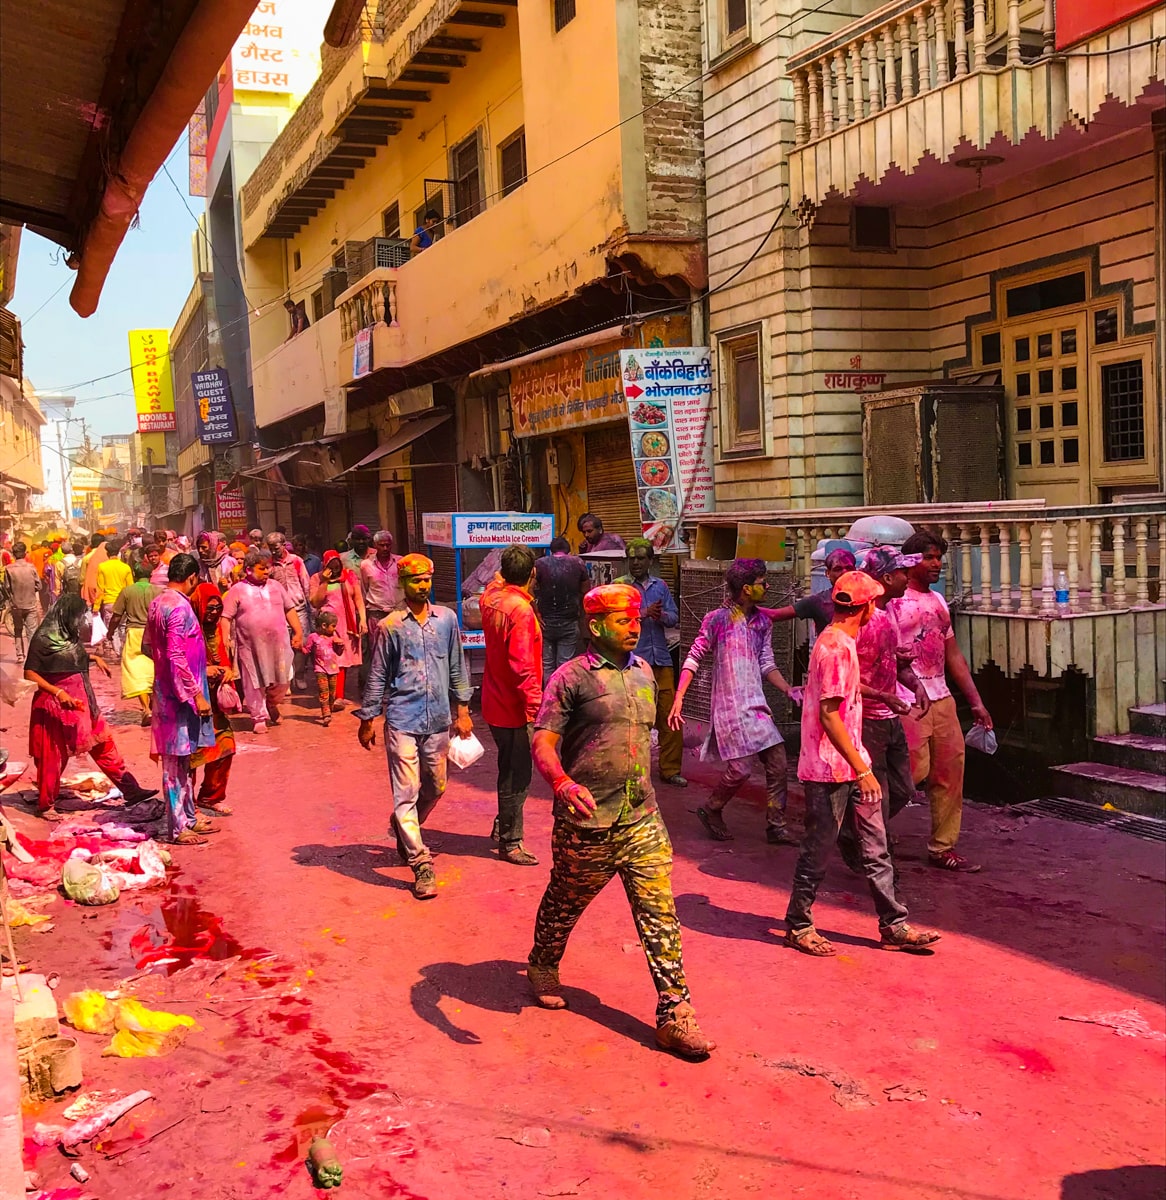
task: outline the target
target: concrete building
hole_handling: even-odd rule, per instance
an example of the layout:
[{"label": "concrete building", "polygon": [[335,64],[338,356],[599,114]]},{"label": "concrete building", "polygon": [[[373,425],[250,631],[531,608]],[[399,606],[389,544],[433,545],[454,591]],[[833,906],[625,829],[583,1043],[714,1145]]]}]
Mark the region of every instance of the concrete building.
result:
[{"label": "concrete building", "polygon": [[[616,0],[608,4],[433,0],[379,1],[324,54],[320,78],[243,189],[243,234],[251,323],[255,413],[261,443],[275,451],[255,467],[266,495],[265,521],[333,541],[355,520],[390,528],[400,547],[417,546],[422,511],[513,507],[555,512],[561,529],[592,506],[620,533],[639,533],[640,524],[616,351],[636,345],[688,345],[702,337],[701,307],[692,301],[706,284],[700,94],[676,88],[700,75],[698,0]],[[302,307],[310,327],[290,338],[287,299]],[[418,252],[409,243],[429,212],[436,221]]]},{"label": "concrete building", "polygon": [[[1166,109],[1166,8],[1135,0],[1099,5],[1080,0],[987,0],[809,5],[741,0],[706,0],[704,41],[711,337],[717,374],[716,525],[730,554],[741,521],[758,521],[784,529],[786,555],[809,584],[811,551],[823,535],[842,536],[862,514],[888,510],[943,532],[952,544],[945,586],[958,611],[957,633],[1008,744],[1054,761],[1086,755],[1111,765],[1130,747],[1090,744],[1090,736],[1128,738],[1132,708],[1159,701],[1166,640],[1162,569],[1166,556],[1162,461]],[[1122,802],[1161,803],[1160,785]]]}]

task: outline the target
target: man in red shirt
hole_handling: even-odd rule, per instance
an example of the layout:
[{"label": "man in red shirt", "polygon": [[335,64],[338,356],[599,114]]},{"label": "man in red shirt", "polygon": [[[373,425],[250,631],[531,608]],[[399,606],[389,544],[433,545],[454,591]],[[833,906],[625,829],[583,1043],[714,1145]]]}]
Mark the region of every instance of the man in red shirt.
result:
[{"label": "man in red shirt", "polygon": [[535,556],[529,548],[513,544],[502,553],[499,573],[480,596],[486,660],[482,689],[482,712],[496,744],[498,755],[498,815],[496,827],[500,858],[515,865],[534,866],[539,860],[523,847],[523,810],[532,775],[531,733],[542,699],[542,633],[532,603]]}]

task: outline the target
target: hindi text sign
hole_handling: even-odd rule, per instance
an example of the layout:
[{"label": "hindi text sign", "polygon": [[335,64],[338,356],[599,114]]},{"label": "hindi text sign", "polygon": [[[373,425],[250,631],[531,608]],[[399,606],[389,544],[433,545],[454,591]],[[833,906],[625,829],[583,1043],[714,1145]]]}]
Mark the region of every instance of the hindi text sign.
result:
[{"label": "hindi text sign", "polygon": [[173,432],[177,430],[169,346],[169,331],[164,329],[144,330],[130,330],[128,335],[132,378],[139,433]]},{"label": "hindi text sign", "polygon": [[200,442],[205,445],[232,444],[237,441],[237,427],[228,374],[224,368],[216,368],[192,373],[192,386],[196,407],[196,415]]}]

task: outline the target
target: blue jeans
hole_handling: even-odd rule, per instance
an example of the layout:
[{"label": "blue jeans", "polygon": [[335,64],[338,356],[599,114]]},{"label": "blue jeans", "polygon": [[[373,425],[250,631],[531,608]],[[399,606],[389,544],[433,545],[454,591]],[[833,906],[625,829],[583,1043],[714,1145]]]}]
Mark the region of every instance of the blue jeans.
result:
[{"label": "blue jeans", "polygon": [[579,630],[577,621],[564,622],[549,620],[544,622],[543,633],[543,680],[544,684],[554,672],[558,668],[576,656],[578,646]]}]

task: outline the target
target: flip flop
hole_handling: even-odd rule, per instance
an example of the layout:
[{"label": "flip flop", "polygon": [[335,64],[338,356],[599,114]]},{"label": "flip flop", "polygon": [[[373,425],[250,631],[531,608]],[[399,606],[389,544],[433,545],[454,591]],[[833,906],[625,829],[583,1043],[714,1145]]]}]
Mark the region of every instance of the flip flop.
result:
[{"label": "flip flop", "polygon": [[202,817],[198,817],[192,826],[187,827],[197,834],[212,834],[220,831],[220,827],[216,825],[212,822]]},{"label": "flip flop", "polygon": [[47,822],[54,823],[60,822],[66,820],[65,815],[59,812],[53,807],[48,807],[50,808],[37,810],[36,815]]},{"label": "flip flop", "polygon": [[725,823],[723,817],[719,811],[709,810],[699,806],[695,813],[711,838],[718,841],[727,841],[734,840],[734,836]]},{"label": "flip flop", "polygon": [[199,846],[208,844],[208,839],[196,833],[190,828],[167,840],[173,845],[184,845]]},{"label": "flip flop", "polygon": [[213,814],[217,816],[228,816],[233,815],[233,808],[229,805],[224,803],[218,805],[206,803],[198,803],[196,806],[204,812]]}]

